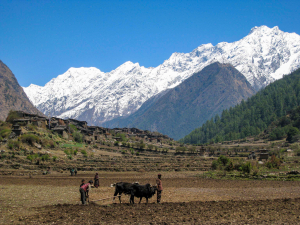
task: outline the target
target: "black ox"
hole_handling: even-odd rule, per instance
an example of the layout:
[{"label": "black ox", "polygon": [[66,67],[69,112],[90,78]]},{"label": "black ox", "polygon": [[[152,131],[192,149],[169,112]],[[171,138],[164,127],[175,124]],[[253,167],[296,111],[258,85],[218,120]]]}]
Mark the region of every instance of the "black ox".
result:
[{"label": "black ox", "polygon": [[138,184],[137,182],[133,183],[122,182],[118,182],[118,183],[111,185],[114,186],[115,186],[115,191],[113,201],[114,201],[116,196],[119,195],[119,200],[121,204],[121,198],[120,194],[121,196],[124,192],[124,194],[131,195],[131,188],[134,184]]},{"label": "black ox", "polygon": [[141,203],[142,198],[145,197],[146,199],[146,203],[148,203],[148,199],[152,197],[155,193],[157,189],[157,188],[150,185],[151,184],[141,185],[137,184],[133,184],[130,188],[130,195],[131,195],[130,199],[130,203],[133,203],[134,205],[134,197],[139,197],[140,199],[139,203]]}]

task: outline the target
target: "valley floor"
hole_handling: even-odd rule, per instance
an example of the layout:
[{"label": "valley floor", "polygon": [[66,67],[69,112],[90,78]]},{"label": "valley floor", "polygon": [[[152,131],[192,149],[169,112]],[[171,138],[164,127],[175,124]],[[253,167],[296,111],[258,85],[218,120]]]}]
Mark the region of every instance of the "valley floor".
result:
[{"label": "valley floor", "polygon": [[[21,176],[0,176],[0,188],[1,192],[0,199],[0,224],[78,224],[82,223],[89,224],[164,224],[243,224],[247,223],[254,224],[280,224],[284,223],[293,224],[300,222],[300,181],[253,181],[205,179],[195,176],[200,172],[165,172],[162,179],[164,188],[162,199],[162,204],[156,204],[156,195],[151,198],[147,206],[144,198],[141,204],[129,205],[129,196],[123,196],[121,205],[117,199],[114,205],[111,198],[84,206],[80,205],[79,186],[82,178],[88,180],[93,178],[94,172],[78,174],[75,178],[66,173],[54,173],[50,175],[29,177]],[[120,181],[147,183],[155,183],[156,173],[118,172],[99,173],[100,179],[100,187],[91,189],[90,200],[102,199],[113,196],[114,190],[110,185]]]}]

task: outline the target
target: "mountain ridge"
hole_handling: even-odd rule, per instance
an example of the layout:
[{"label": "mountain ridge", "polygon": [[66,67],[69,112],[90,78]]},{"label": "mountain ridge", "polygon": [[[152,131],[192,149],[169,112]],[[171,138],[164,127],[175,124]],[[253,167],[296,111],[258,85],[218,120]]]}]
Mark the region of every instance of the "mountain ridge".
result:
[{"label": "mountain ridge", "polygon": [[109,121],[103,124],[109,127],[116,127],[117,123],[119,127],[138,127],[136,128],[161,132],[177,140],[187,134],[207,120],[226,109],[239,103],[242,99],[246,99],[256,92],[244,76],[230,64],[223,64],[216,62],[209,65],[199,72],[194,74],[177,86],[167,91],[161,96],[154,96],[158,99],[153,99],[149,102],[144,103],[141,108],[124,120],[117,119],[114,121]]},{"label": "mountain ridge", "polygon": [[194,73],[200,71],[206,66],[216,61],[230,63],[245,76],[252,86],[257,90],[280,78],[299,67],[300,63],[300,36],[294,33],[288,33],[280,31],[278,27],[270,28],[263,26],[251,28],[249,35],[238,41],[230,43],[222,42],[214,46],[211,44],[203,44],[196,48],[191,53],[174,53],[160,65],[156,67],[145,68],[137,63],[127,62],[123,64],[111,72],[105,73],[94,67],[88,68],[71,68],[65,73],[53,79],[43,87],[31,85],[23,89],[35,106],[47,115],[49,114],[65,118],[86,119],[90,124],[99,125],[105,122],[121,116],[128,116],[138,110],[144,102],[160,92],[177,86]]},{"label": "mountain ridge", "polygon": [[0,60],[0,120],[4,121],[6,118],[10,110],[14,110],[23,111],[30,113],[39,114],[41,113],[35,108],[26,95],[22,88],[19,84],[16,78],[10,69]]}]

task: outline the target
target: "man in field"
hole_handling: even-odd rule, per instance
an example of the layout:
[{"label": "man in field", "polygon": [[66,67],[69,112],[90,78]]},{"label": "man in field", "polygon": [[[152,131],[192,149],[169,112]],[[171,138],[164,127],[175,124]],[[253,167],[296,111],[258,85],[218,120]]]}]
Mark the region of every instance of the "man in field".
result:
[{"label": "man in field", "polygon": [[157,203],[161,203],[161,198],[162,190],[163,190],[161,178],[161,174],[158,174],[158,178],[156,179],[157,189]]},{"label": "man in field", "polygon": [[[89,192],[91,188],[91,184],[93,184],[93,182],[91,179],[89,182],[85,184],[85,183],[81,185],[79,191],[80,191],[81,199],[82,204],[85,205],[86,203],[86,198],[90,197],[89,196]],[[84,183],[84,180],[83,181]]]}]

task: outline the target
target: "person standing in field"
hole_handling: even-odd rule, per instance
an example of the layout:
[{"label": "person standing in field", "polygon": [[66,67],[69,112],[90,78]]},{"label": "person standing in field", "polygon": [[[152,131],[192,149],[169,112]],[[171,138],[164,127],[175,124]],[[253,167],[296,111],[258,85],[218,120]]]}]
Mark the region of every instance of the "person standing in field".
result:
[{"label": "person standing in field", "polygon": [[156,179],[157,189],[157,203],[161,203],[161,198],[162,190],[163,190],[161,178],[161,174],[158,174],[158,178]]},{"label": "person standing in field", "polygon": [[94,187],[98,188],[99,186],[99,177],[98,173],[96,173],[94,179]]},{"label": "person standing in field", "polygon": [[71,176],[74,176],[74,168],[70,168],[70,172]]},{"label": "person standing in field", "polygon": [[81,201],[84,206],[86,203],[86,198],[90,197],[89,196],[89,192],[91,189],[91,185],[93,182],[91,179],[88,183],[81,185],[79,190],[81,197]]}]

